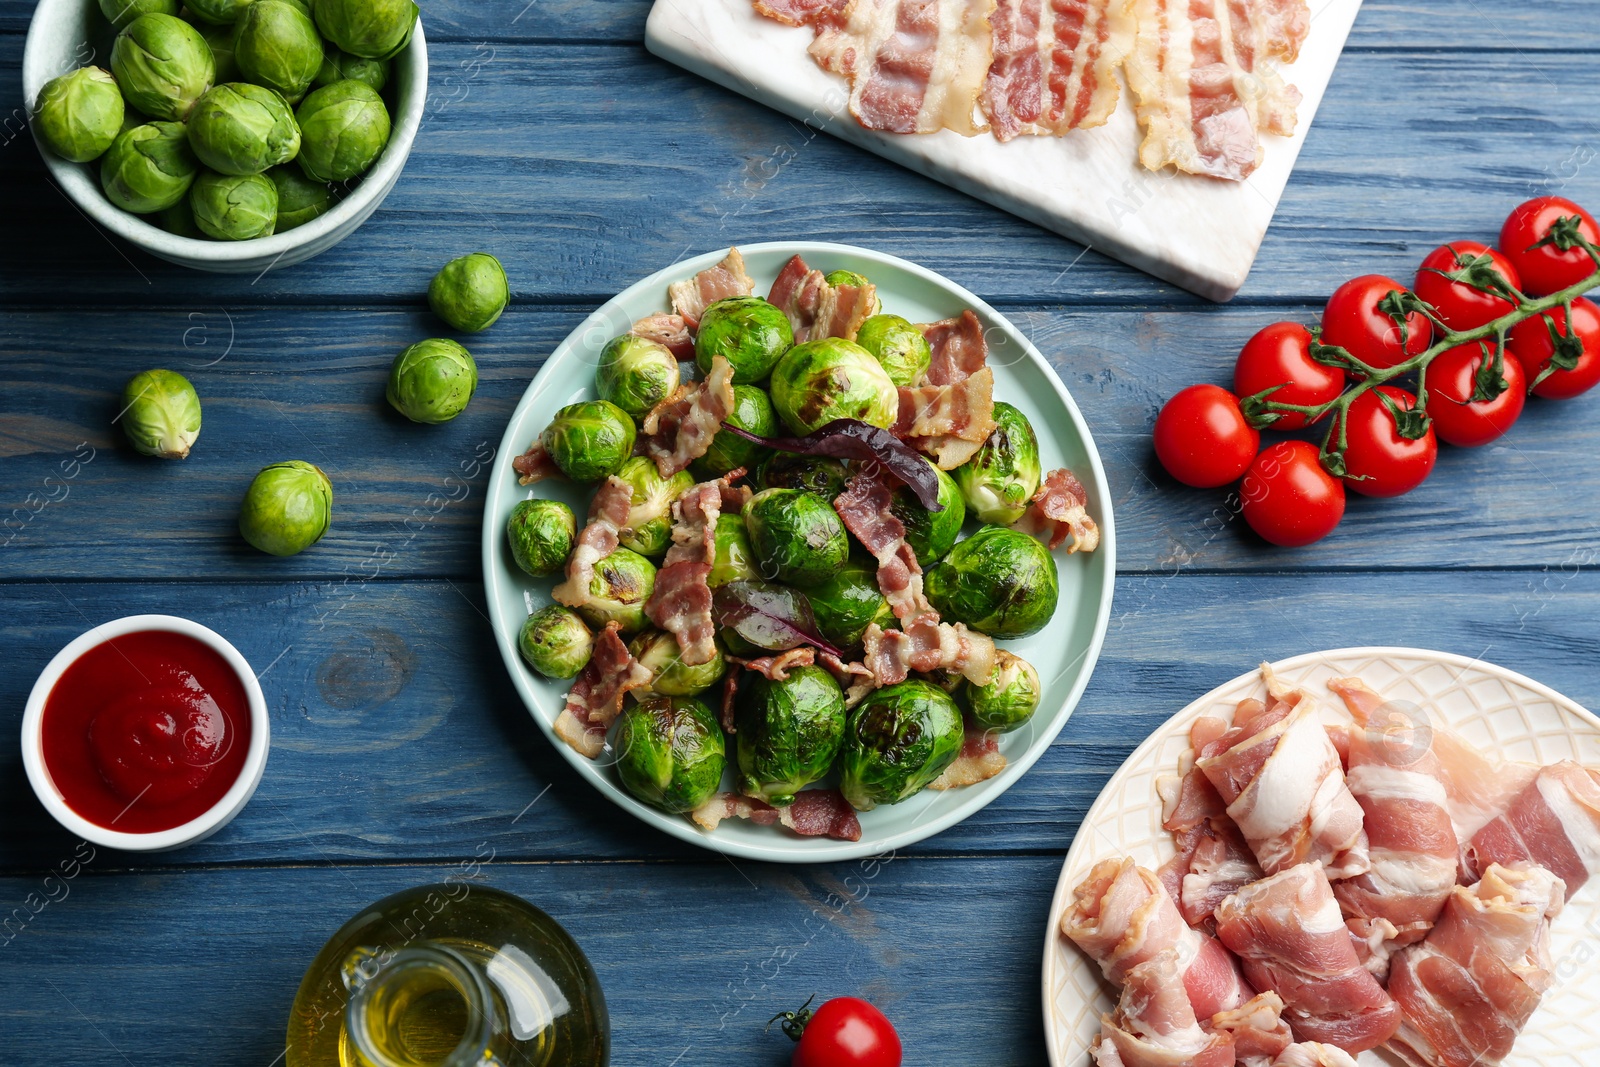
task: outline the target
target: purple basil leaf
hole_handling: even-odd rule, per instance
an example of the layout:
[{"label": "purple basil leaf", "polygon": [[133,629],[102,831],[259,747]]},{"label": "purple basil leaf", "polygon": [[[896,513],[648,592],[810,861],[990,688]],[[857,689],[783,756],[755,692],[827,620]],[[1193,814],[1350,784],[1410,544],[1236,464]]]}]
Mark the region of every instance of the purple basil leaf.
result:
[{"label": "purple basil leaf", "polygon": [[769,651],[784,651],[806,644],[843,658],[843,653],[820,636],[810,604],[803,594],[784,586],[755,581],[740,580],[724,584],[714,591],[713,615],[718,626],[733,631],[750,644]]},{"label": "purple basil leaf", "polygon": [[743,438],[781,452],[877,463],[897,481],[909,488],[927,510],[934,512],[943,511],[943,506],[938,501],[939,480],[927,460],[919,453],[886,430],[855,419],[839,418],[802,438],[770,438],[760,436],[726,422],[723,428]]}]

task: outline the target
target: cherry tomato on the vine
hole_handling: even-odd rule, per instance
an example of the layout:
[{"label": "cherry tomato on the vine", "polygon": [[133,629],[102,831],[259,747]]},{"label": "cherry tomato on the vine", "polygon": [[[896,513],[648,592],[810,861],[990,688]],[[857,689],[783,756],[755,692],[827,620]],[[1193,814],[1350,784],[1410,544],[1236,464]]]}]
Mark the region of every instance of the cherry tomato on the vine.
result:
[{"label": "cherry tomato on the vine", "polygon": [[1520,290],[1520,277],[1504,254],[1477,241],[1459,240],[1437,248],[1423,259],[1412,290],[1416,295],[1433,306],[1438,317],[1453,330],[1466,331],[1486,324],[1514,310],[1513,302],[1501,296],[1474,287],[1466,282],[1447,279],[1439,271],[1454,271],[1467,267],[1482,256],[1489,255],[1493,267],[1511,288]]},{"label": "cherry tomato on the vine", "polygon": [[1420,438],[1411,439],[1401,436],[1394,418],[1379,394],[1390,399],[1403,413],[1415,408],[1415,396],[1398,387],[1383,385],[1366,391],[1351,403],[1346,417],[1345,481],[1348,488],[1368,496],[1387,497],[1402,495],[1419,486],[1433,470],[1437,457],[1437,438],[1430,425]]},{"label": "cherry tomato on the vine", "polygon": [[1552,335],[1551,326],[1564,341],[1570,337],[1581,347],[1575,367],[1557,370],[1532,388],[1533,394],[1550,399],[1564,399],[1577,396],[1600,384],[1600,307],[1585,297],[1573,300],[1570,329],[1564,308],[1556,307],[1513,327],[1508,336],[1508,350],[1520,361],[1529,381],[1533,381],[1551,362],[1556,352],[1557,340]]},{"label": "cherry tomato on the vine", "polygon": [[1513,210],[1504,223],[1499,237],[1499,247],[1515,268],[1522,280],[1524,291],[1533,296],[1548,295],[1575,284],[1596,271],[1595,263],[1587,252],[1577,247],[1563,251],[1552,244],[1535,246],[1549,234],[1552,225],[1559,217],[1574,216],[1579,217],[1578,231],[1590,242],[1600,243],[1600,229],[1594,217],[1577,204],[1562,197],[1546,196],[1528,200]]},{"label": "cherry tomato on the vine", "polygon": [[1431,342],[1432,326],[1423,314],[1413,311],[1404,316],[1405,329],[1377,306],[1391,293],[1406,291],[1400,283],[1380,275],[1364,275],[1348,281],[1336,289],[1325,306],[1322,321],[1322,343],[1343,348],[1356,358],[1377,369],[1390,368],[1425,350]]},{"label": "cherry tomato on the vine", "polygon": [[1181,390],[1163,406],[1155,422],[1154,447],[1160,462],[1173,477],[1187,485],[1203,488],[1225,485],[1239,479],[1254,457],[1260,442],[1260,433],[1248,424],[1234,395],[1221,387],[1208,384],[1196,384]]},{"label": "cherry tomato on the vine", "polygon": [[784,1019],[783,1031],[797,1042],[791,1061],[793,1067],[902,1067],[902,1046],[894,1027],[879,1010],[867,1001],[851,997],[839,997],[827,1001],[813,1012],[806,1008],[775,1017]]},{"label": "cherry tomato on the vine", "polygon": [[[1478,447],[1499,438],[1514,424],[1525,406],[1527,380],[1521,365],[1508,349],[1500,362],[1500,374],[1496,376],[1484,368],[1492,363],[1495,345],[1490,341],[1464,344],[1447,350],[1434,358],[1427,369],[1428,411],[1438,438],[1450,444],[1463,447]],[[1486,382],[1485,392],[1491,391],[1504,381],[1504,389],[1494,399],[1471,401],[1481,379],[1491,377],[1499,380]]]},{"label": "cherry tomato on the vine", "polygon": [[1321,466],[1317,446],[1302,440],[1286,440],[1269,446],[1257,456],[1245,475],[1240,490],[1243,517],[1253,530],[1267,541],[1283,547],[1299,547],[1322,539],[1337,526],[1345,511],[1346,496],[1344,486]]},{"label": "cherry tomato on the vine", "polygon": [[[1310,355],[1311,334],[1303,325],[1291,322],[1278,322],[1263,328],[1246,342],[1236,362],[1234,374],[1234,393],[1240,397],[1251,396],[1278,385],[1268,398],[1273,401],[1304,406],[1315,406],[1327,403],[1337,397],[1344,388],[1346,380],[1342,370],[1314,361]],[[1297,412],[1284,412],[1271,428],[1287,430],[1302,428],[1307,424],[1305,416]]]}]

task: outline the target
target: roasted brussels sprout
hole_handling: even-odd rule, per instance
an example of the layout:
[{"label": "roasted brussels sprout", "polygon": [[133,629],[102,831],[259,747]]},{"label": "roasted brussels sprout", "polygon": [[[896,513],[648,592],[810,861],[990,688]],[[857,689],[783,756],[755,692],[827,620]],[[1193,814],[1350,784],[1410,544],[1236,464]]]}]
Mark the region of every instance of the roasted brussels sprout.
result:
[{"label": "roasted brussels sprout", "polygon": [[696,362],[702,373],[709,373],[714,357],[721,354],[730,364],[735,385],[761,381],[768,376],[779,359],[794,343],[792,326],[782,310],[759,296],[740,296],[717,301],[708,306],[701,317],[696,337]]},{"label": "roasted brussels sprout", "polygon": [[806,456],[775,451],[762,464],[757,473],[760,488],[792,488],[812,492],[830,502],[843,491],[850,476],[849,469],[843,461],[826,457]]},{"label": "roasted brussels sprout", "polygon": [[115,28],[122,29],[142,15],[153,14],[177,15],[180,7],[178,0],[99,0],[99,5],[102,12]]},{"label": "roasted brussels sprout", "polygon": [[522,571],[536,577],[554,574],[562,570],[572,550],[577,532],[575,515],[569,506],[559,501],[535,498],[520,501],[514,508],[507,524],[507,534],[513,560]]},{"label": "roasted brussels sprout", "polygon": [[278,190],[279,202],[276,232],[281,233],[313,221],[331,209],[336,204],[332,189],[326,184],[306,178],[300,168],[290,165],[273,167],[267,174]]},{"label": "roasted brussels sprout", "polygon": [[315,7],[316,24],[323,36],[344,51],[356,56],[371,59],[389,59],[401,51],[409,41],[413,33],[418,14],[418,5],[412,0],[317,0]]},{"label": "roasted brussels sprout", "polygon": [[791,803],[799,790],[823,777],[832,765],[843,741],[846,719],[845,698],[837,681],[825,670],[816,666],[791,667],[785,680],[776,682],[758,674],[738,694],[736,706],[737,787],[741,793],[780,807]]},{"label": "roasted brussels sprout", "polygon": [[330,527],[333,492],[331,484],[321,469],[302,461],[288,461],[265,467],[253,480],[242,503],[238,524],[241,535],[254,547],[266,553],[281,556],[294,555],[316,543]]},{"label": "roasted brussels sprout", "polygon": [[308,177],[318,181],[331,182],[347,181],[365,173],[380,156],[388,142],[391,130],[390,117],[381,97],[367,85],[357,81],[345,80],[318,89],[307,95],[295,112],[302,132],[302,143],[298,162]]},{"label": "roasted brussels sprout", "polygon": [[869,810],[879,804],[894,804],[916,794],[937,778],[958,757],[965,739],[962,714],[951,696],[939,687],[921,679],[908,680],[870,692],[849,714],[841,768],[841,789],[848,802],[860,810]]},{"label": "roasted brussels sprout", "polygon": [[561,408],[548,426],[542,431],[540,440],[552,460],[567,478],[583,484],[598,481],[618,472],[632,454],[636,433],[634,422],[620,407],[606,400],[580,402]]},{"label": "roasted brussels sprout", "polygon": [[255,0],[185,0],[185,8],[199,19],[210,24],[230,26],[236,22],[243,12]]},{"label": "roasted brussels sprout", "polygon": [[291,102],[305,94],[322,66],[323,43],[310,16],[300,7],[285,0],[253,0],[238,17],[234,32],[234,61],[245,79],[277,91]]},{"label": "roasted brussels sprout", "polygon": [[629,651],[637,661],[652,672],[652,680],[647,691],[669,696],[693,696],[705,691],[721,680],[726,670],[726,662],[721,648],[714,645],[715,655],[705,664],[689,665],[683,662],[678,641],[672,634],[657,630],[646,630],[629,642]]},{"label": "roasted brussels sprout", "polygon": [[907,320],[899,316],[888,314],[877,314],[865,320],[858,332],[856,341],[877,359],[895,385],[904,387],[912,385],[926,373],[931,361],[931,350],[926,337]]},{"label": "roasted brussels sprout", "polygon": [[173,122],[153,122],[126,130],[119,135],[100,161],[101,187],[112,204],[135,214],[150,214],[170,207],[187,196],[199,170],[199,164],[189,145],[183,124]]},{"label": "roasted brussels sprout", "polygon": [[518,642],[519,652],[526,663],[537,672],[552,679],[566,679],[574,677],[587,665],[593,651],[593,636],[581,618],[570,609],[560,605],[549,605],[530,614],[520,630]]},{"label": "roasted brussels sprout", "polygon": [[278,197],[276,185],[263,174],[245,175],[224,175],[204,170],[196,179],[190,191],[189,200],[196,224],[206,234],[219,240],[247,240],[270,235],[275,231]]},{"label": "roasted brussels sprout", "polygon": [[886,429],[894,424],[898,410],[898,393],[892,380],[870,353],[856,343],[838,338],[826,338],[797,344],[782,357],[772,371],[770,387],[772,403],[781,419],[796,435],[804,435],[838,418],[854,418]]},{"label": "roasted brussels sprout", "polygon": [[89,162],[103,155],[121,131],[125,114],[124,100],[113,76],[101,67],[83,67],[47,82],[42,88],[35,103],[33,125],[40,138],[51,151],[71,162]]},{"label": "roasted brussels sprout", "polygon": [[118,34],[111,51],[111,70],[127,104],[142,114],[161,120],[185,121],[199,98],[213,85],[215,69],[211,50],[199,32],[188,23],[170,14],[145,14],[133,20]]},{"label": "roasted brussels sprout", "polygon": [[136,450],[144,455],[162,458],[186,458],[201,429],[202,415],[200,400],[191,383],[182,374],[158,368],[135,375],[124,387],[120,420],[125,435]]},{"label": "roasted brussels sprout", "polygon": [[193,212],[186,197],[152,216],[156,224],[165,231],[174,235],[194,239],[207,239],[207,235],[195,223]]},{"label": "roasted brussels sprout", "polygon": [[765,578],[803,587],[818,584],[838,570],[848,558],[849,541],[841,520],[830,504],[814,494],[798,490],[770,489],[756,494],[744,508],[743,517],[757,566]]},{"label": "roasted brussels sprout", "polygon": [[657,695],[644,698],[621,714],[615,739],[616,763],[620,780],[636,798],[671,813],[688,812],[703,805],[719,788],[726,765],[725,739],[715,716],[707,705],[695,697]]},{"label": "roasted brussels sprout", "polygon": [[674,392],[681,382],[678,360],[663,344],[631,334],[623,334],[607,343],[600,353],[596,371],[596,389],[600,398],[611,402],[636,419],[641,419],[654,407]]},{"label": "roasted brussels sprout", "polygon": [[984,526],[971,537],[956,544],[949,554],[925,574],[924,588],[930,602],[945,620],[962,622],[976,630],[1000,639],[1027,636],[1044,627],[1055,611],[1058,598],[1058,583],[1055,561],[1043,544],[1026,534],[996,526]]},{"label": "roasted brussels sprout", "polygon": [[670,545],[672,524],[671,505],[694,484],[694,478],[685,470],[668,478],[663,478],[653,460],[643,456],[630,458],[616,474],[633,489],[629,514],[619,542],[622,546],[648,557],[660,557]]},{"label": "roasted brussels sprout", "polygon": [[598,629],[613,620],[619,622],[623,634],[633,634],[644,628],[647,622],[644,610],[654,587],[656,568],[650,560],[631,550],[619,547],[596,564],[587,602],[578,609],[581,615]]},{"label": "roasted brussels sprout", "polygon": [[216,86],[200,97],[189,119],[187,130],[191,146],[201,163],[219,173],[230,175],[257,174],[293,159],[299,150],[301,137],[292,110],[280,94],[273,90],[249,83],[227,83]]},{"label": "roasted brussels sprout", "polygon": [[807,588],[806,596],[811,606],[820,632],[829,642],[844,650],[859,643],[869,624],[876,622],[883,628],[893,624],[894,616],[878,585],[876,561],[852,557],[820,583]]},{"label": "roasted brussels sprout", "polygon": [[386,390],[387,400],[395,410],[415,423],[436,424],[452,420],[465,410],[475,392],[478,381],[478,373],[475,361],[467,349],[453,340],[436,338],[416,342],[401,352],[393,362]]},{"label": "roasted brussels sprout", "polygon": [[968,684],[964,690],[968,711],[975,723],[987,730],[1011,731],[1025,724],[1037,709],[1042,693],[1042,686],[1037,671],[1028,661],[1004,649],[997,649],[994,675],[987,685]]},{"label": "roasted brussels sprout", "polygon": [[973,457],[958,467],[954,474],[970,513],[982,523],[1009,526],[1020,519],[1041,482],[1041,465],[1036,435],[1026,417],[1009,403],[997,402],[993,405],[994,430]]},{"label": "roasted brussels sprout", "polygon": [[963,497],[953,478],[930,461],[929,465],[933,470],[939,484],[937,499],[943,509],[936,512],[925,509],[914,493],[902,486],[894,490],[891,499],[890,510],[902,523],[906,530],[905,540],[916,556],[920,566],[925,569],[948,553],[959,537],[966,515]]},{"label": "roasted brussels sprout", "polygon": [[436,315],[453,327],[464,332],[481,332],[497,320],[509,302],[509,286],[503,267],[493,255],[479,252],[459,257],[444,266],[433,279],[428,290],[429,303]]},{"label": "roasted brussels sprout", "polygon": [[[871,284],[867,278],[859,273],[847,270],[839,269],[827,273],[824,278],[825,283],[830,286],[837,287],[846,285],[861,288]],[[872,314],[877,315],[882,310],[882,303],[875,293]]]},{"label": "roasted brussels sprout", "polygon": [[323,63],[312,83],[314,89],[343,80],[354,80],[366,84],[380,94],[388,83],[392,66],[389,59],[370,59],[351,55],[330,44],[325,44]]},{"label": "roasted brussels sprout", "polygon": [[[713,478],[737,468],[752,471],[772,450],[741,437],[725,428],[715,434],[707,452],[693,464],[697,475],[703,479]],[[734,403],[724,423],[769,438],[777,432],[777,419],[767,394],[756,385],[733,385]]]},{"label": "roasted brussels sprout", "polygon": [[753,580],[760,577],[754,562],[754,556],[741,515],[721,514],[718,518],[713,537],[714,557],[711,571],[708,577],[708,585],[713,589],[728,582]]}]

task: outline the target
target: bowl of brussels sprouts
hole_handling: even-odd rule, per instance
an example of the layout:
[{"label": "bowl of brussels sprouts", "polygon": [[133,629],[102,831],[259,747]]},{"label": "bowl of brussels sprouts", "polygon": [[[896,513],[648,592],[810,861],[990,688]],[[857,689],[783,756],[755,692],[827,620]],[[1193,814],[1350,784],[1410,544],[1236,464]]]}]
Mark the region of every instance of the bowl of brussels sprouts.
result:
[{"label": "bowl of brussels sprouts", "polygon": [[259,0],[39,0],[30,26],[23,59],[23,85],[35,141],[54,182],[93,223],[160,258],[195,269],[226,273],[254,273],[296,264],[329,249],[365,222],[397,183],[421,123],[427,92],[426,45],[414,0]]},{"label": "bowl of brussels sprouts", "polygon": [[[583,777],[620,807],[674,837],[729,854],[770,861],[819,862],[874,855],[924,839],[960,822],[1001,795],[1051,746],[1088,684],[1107,628],[1115,569],[1111,498],[1089,428],[1046,359],[1014,325],[971,293],[932,271],[892,256],[837,243],[777,242],[740,248],[755,295],[712,302],[698,323],[691,352],[631,331],[668,307],[667,288],[719,263],[722,251],[676,264],[632,286],[588,316],[545,360],[509,421],[486,496],[482,551],[489,616],[508,672],[537,725]],[[960,466],[931,469],[920,491],[894,488],[888,503],[922,569],[925,594],[941,616],[993,641],[994,670],[981,685],[952,671],[919,673],[860,695],[818,656],[776,680],[736,665],[788,644],[765,642],[772,627],[799,627],[857,658],[865,635],[899,626],[878,582],[879,567],[833,505],[862,466],[834,458],[781,451],[729,431],[731,425],[765,440],[803,435],[840,417],[880,428],[893,424],[896,390],[928,371],[928,346],[914,325],[952,319],[970,308],[982,325],[993,382],[995,432]],[[674,530],[668,503],[734,468],[745,468],[749,499],[705,528],[717,630],[710,656],[695,663],[650,610],[653,591],[666,588]],[[797,340],[783,312],[761,298],[797,253],[841,285],[870,280],[879,302],[856,337]],[[681,384],[707,379],[726,366],[731,385],[726,421],[688,470],[664,477],[650,453],[652,411]],[[1076,471],[1101,534],[1099,550],[1069,555],[1014,529],[1047,470]],[[583,753],[559,724],[574,684],[594,681],[607,625],[618,627],[604,671],[648,678],[628,693],[606,741]],[[859,840],[799,835],[760,819],[698,817],[719,798],[748,797],[770,816],[818,788],[838,795],[857,813]],[[603,485],[626,506],[613,549],[596,559],[585,599],[560,590]],[[1005,769],[973,784],[932,789],[976,728],[997,738]],[[519,478],[537,451],[557,474],[524,485]],[[725,710],[723,682],[735,672],[741,683]]]}]

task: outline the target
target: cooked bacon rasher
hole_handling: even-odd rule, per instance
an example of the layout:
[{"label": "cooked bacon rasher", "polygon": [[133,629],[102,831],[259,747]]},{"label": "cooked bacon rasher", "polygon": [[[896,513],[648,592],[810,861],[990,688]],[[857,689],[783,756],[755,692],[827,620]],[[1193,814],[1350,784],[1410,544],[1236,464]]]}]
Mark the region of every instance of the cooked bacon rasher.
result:
[{"label": "cooked bacon rasher", "polygon": [[805,789],[796,794],[793,803],[783,807],[774,807],[759,800],[728,792],[718,793],[691,814],[692,819],[705,830],[714,830],[725,818],[742,818],[760,825],[781,824],[800,836],[825,836],[839,840],[856,841],[860,839],[861,829],[856,813],[837,789]]},{"label": "cooked bacon rasher", "polygon": [[877,305],[876,287],[870,284],[863,286],[848,285],[834,286],[828,283],[823,272],[809,268],[801,256],[795,255],[788,261],[775,280],[767,300],[782,310],[790,322],[796,343],[830,337],[854,340],[861,325]]},{"label": "cooked bacon rasher", "polygon": [[613,475],[600,486],[590,504],[585,527],[580,532],[566,566],[566,579],[552,590],[552,596],[559,603],[574,608],[581,607],[589,602],[596,564],[616,550],[631,507],[632,491],[630,484]]},{"label": "cooked bacon rasher", "polygon": [[995,138],[1005,142],[1022,135],[1059,135],[1076,128],[1089,128],[1106,123],[1120,99],[1116,70],[1133,46],[1135,22],[1125,0],[999,0],[990,18],[994,54],[979,100]]},{"label": "cooked bacon rasher", "polygon": [[1045,542],[1052,551],[1070,539],[1068,553],[1091,552],[1099,547],[1100,535],[1098,526],[1088,514],[1087,491],[1070,469],[1060,468],[1046,475],[1023,516],[1011,527]]},{"label": "cooked bacon rasher", "polygon": [[680,386],[676,392],[656,405],[643,420],[644,450],[655,462],[662,477],[671,477],[705,454],[733,406],[732,367],[721,355],[713,357],[711,367],[704,380],[693,384]]},{"label": "cooked bacon rasher", "polygon": [[754,283],[747,273],[741,254],[737,248],[730,248],[728,254],[721,262],[696,274],[693,278],[673,283],[667,288],[674,313],[679,316],[691,331],[698,327],[699,319],[706,307],[717,301],[734,297],[753,295]]},{"label": "cooked bacon rasher", "polygon": [[620,713],[624,697],[629,691],[648,685],[652,677],[651,672],[633,658],[618,634],[620,624],[612,620],[596,639],[590,660],[569,691],[565,707],[555,721],[554,730],[558,737],[587,758],[596,759],[603,751],[608,728]]}]

